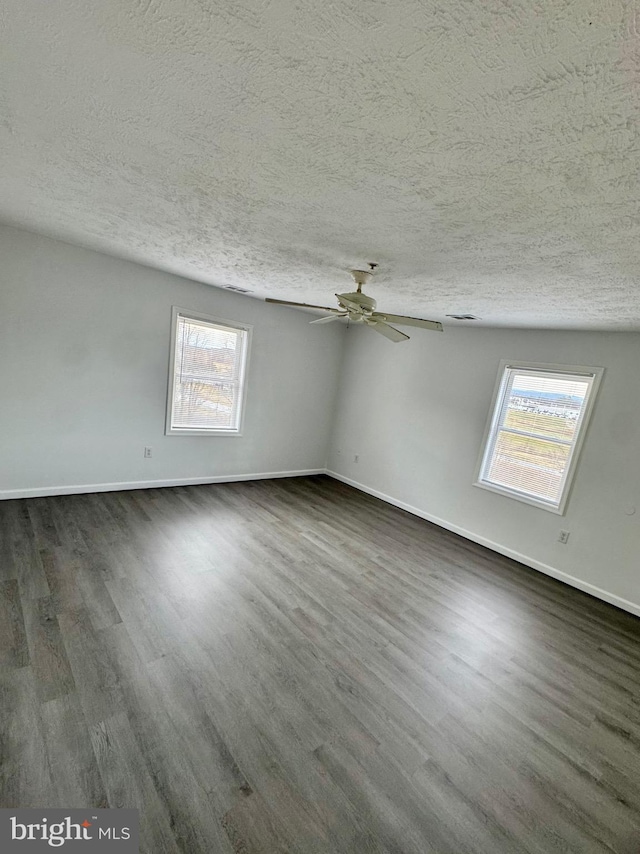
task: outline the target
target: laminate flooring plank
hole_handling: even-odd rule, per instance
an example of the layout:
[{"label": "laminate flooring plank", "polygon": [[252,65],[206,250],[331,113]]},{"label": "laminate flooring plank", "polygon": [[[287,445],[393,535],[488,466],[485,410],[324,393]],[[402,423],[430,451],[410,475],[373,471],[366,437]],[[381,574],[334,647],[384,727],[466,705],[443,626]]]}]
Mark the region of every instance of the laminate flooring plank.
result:
[{"label": "laminate flooring plank", "polygon": [[31,666],[17,668],[3,668],[0,672],[0,808],[39,807],[47,804],[56,796],[44,742],[36,681]]},{"label": "laminate flooring plank", "polygon": [[222,825],[228,837],[231,848],[234,854],[290,854],[298,850],[295,846],[295,841],[289,838],[269,811],[261,797],[254,794],[245,803],[239,804],[225,814],[222,819]]},{"label": "laminate flooring plank", "polygon": [[73,611],[68,611],[58,616],[61,634],[73,676],[76,690],[84,715],[87,727],[121,712],[125,707],[120,681],[99,633],[94,628],[87,610],[82,607]]},{"label": "laminate flooring plank", "polygon": [[155,788],[144,757],[140,752],[125,712],[121,712],[90,725],[89,731],[94,751],[111,808],[127,807],[139,810],[141,854],[178,854],[182,851],[175,838],[167,812]]},{"label": "laminate flooring plank", "polygon": [[29,664],[30,658],[24,619],[17,578],[0,582],[0,667],[4,666],[23,667]]},{"label": "laminate flooring plank", "polygon": [[12,545],[14,537],[14,530],[16,525],[18,500],[7,500],[0,502],[0,581],[7,581],[17,579],[17,567],[14,558]]},{"label": "laminate flooring plank", "polygon": [[12,560],[20,587],[20,594],[23,599],[36,599],[51,595],[40,557],[40,552],[35,536],[26,500],[18,500],[16,504],[11,544]]},{"label": "laminate flooring plank", "polygon": [[360,822],[347,825],[343,817],[338,834],[330,821],[320,825],[318,817],[311,814],[306,804],[297,796],[295,791],[277,779],[265,785],[265,796],[254,793],[223,816],[222,822],[236,851],[264,852],[268,854],[284,851],[293,854],[347,854],[352,851],[361,854],[388,854],[388,850],[366,825]]},{"label": "laminate flooring plank", "polygon": [[51,516],[56,529],[59,540],[69,557],[82,557],[87,558],[90,554],[90,549],[79,526],[75,509],[78,503],[82,501],[82,496],[70,495],[66,496],[59,496],[50,499]]},{"label": "laminate flooring plank", "polygon": [[107,588],[105,580],[100,572],[90,563],[81,558],[77,558],[74,563],[76,567],[76,583],[82,602],[81,606],[86,612],[94,630],[100,630],[122,622],[122,618]]},{"label": "laminate flooring plank", "polygon": [[47,498],[37,497],[26,502],[28,514],[32,527],[36,546],[41,549],[47,549],[59,547],[61,543],[52,514],[52,502]]},{"label": "laminate flooring plank", "polygon": [[166,656],[150,664],[148,668],[159,697],[177,732],[189,734],[188,738],[180,738],[181,748],[187,757],[202,788],[210,794],[214,793],[216,802],[222,804],[221,814],[227,811],[238,801],[252,793],[251,786],[237,763],[222,735],[211,718],[184,669],[173,656]]},{"label": "laminate flooring plank", "polygon": [[76,687],[59,626],[54,599],[50,596],[38,599],[28,599],[23,602],[23,609],[31,664],[36,683],[39,702],[43,702],[72,692]]},{"label": "laminate flooring plank", "polygon": [[49,764],[53,789],[45,805],[60,808],[105,808],[109,806],[108,801],[78,696],[73,692],[42,703],[40,710],[43,736]]},{"label": "laminate flooring plank", "polygon": [[622,721],[606,713],[599,713],[590,727],[588,743],[590,747],[598,757],[605,757],[621,771],[631,776],[640,764],[640,727],[630,720]]},{"label": "laminate flooring plank", "polygon": [[50,601],[53,612],[57,614],[65,610],[72,610],[79,607],[83,604],[82,593],[79,584],[79,564],[77,558],[70,558],[65,549],[54,546],[40,549],[40,559],[50,592]]},{"label": "laminate flooring plank", "polygon": [[[608,797],[613,799],[620,805],[629,811],[629,820],[635,823],[637,813],[640,808],[640,785],[635,774],[628,775],[610,763],[606,759],[602,759],[602,772],[599,780],[599,784]],[[634,840],[638,838],[636,833]],[[630,847],[630,852],[634,850]]]},{"label": "laminate flooring plank", "polygon": [[126,578],[106,582],[105,586],[132,638],[143,661],[151,661],[168,653],[176,646],[185,635],[186,629],[179,614],[159,591],[150,587],[148,592],[141,591],[138,586]]},{"label": "laminate flooring plank", "polygon": [[74,527],[87,547],[86,557],[90,562],[93,570],[100,573],[104,580],[111,580],[126,577],[126,569],[123,565],[123,542],[119,531],[111,518],[100,513],[91,500],[92,495],[73,495],[66,498],[74,500],[67,503],[67,512],[72,515],[74,522]]}]

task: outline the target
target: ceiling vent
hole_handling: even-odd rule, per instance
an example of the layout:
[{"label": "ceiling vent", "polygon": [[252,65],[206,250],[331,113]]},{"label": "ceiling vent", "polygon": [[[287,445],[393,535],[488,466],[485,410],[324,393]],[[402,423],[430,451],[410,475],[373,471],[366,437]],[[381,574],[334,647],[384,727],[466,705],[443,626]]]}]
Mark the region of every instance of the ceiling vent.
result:
[{"label": "ceiling vent", "polygon": [[237,286],[225,286],[225,289],[239,293],[245,294],[253,292],[251,290],[242,288]]},{"label": "ceiling vent", "polygon": [[459,320],[478,320],[478,317],[470,314],[448,314],[444,316],[454,319]]}]

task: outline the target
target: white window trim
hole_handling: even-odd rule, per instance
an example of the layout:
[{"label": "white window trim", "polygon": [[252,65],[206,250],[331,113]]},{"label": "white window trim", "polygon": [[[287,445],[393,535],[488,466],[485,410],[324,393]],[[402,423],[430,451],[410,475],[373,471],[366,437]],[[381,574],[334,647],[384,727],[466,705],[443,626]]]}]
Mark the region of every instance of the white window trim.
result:
[{"label": "white window trim", "polygon": [[[239,437],[243,435],[246,404],[247,377],[253,326],[177,306],[172,307],[166,415],[165,436],[198,436]],[[173,403],[175,379],[175,355],[178,320],[179,316],[240,330],[246,333],[243,340],[244,345],[242,355],[241,374],[239,379],[240,397],[240,416],[237,428],[177,428],[172,426]]]},{"label": "white window trim", "polygon": [[[530,362],[519,360],[500,360],[499,368],[475,473],[474,486],[505,496],[559,515],[564,515],[572,489],[579,459],[588,431],[600,383],[605,369],[601,367],[594,367]],[[564,476],[561,497],[558,506],[524,493],[483,480],[481,476],[485,461],[491,457],[497,436],[496,428],[499,421],[502,407],[498,405],[502,400],[507,384],[506,368],[519,369],[530,372],[556,373],[587,377],[592,380],[586,404],[582,412],[578,427],[578,434]]]}]

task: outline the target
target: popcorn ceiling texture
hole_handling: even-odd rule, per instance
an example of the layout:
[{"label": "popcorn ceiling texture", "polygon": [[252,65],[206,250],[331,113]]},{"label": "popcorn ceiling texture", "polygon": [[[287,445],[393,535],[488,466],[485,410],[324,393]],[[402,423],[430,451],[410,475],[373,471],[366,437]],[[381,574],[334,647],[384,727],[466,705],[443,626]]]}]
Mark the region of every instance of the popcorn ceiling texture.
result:
[{"label": "popcorn ceiling texture", "polygon": [[471,312],[488,325],[640,330],[640,142],[640,25],[636,3],[613,0],[291,0],[110,0],[101,4],[78,0],[4,0],[3,92],[0,102],[0,218],[6,222],[213,284],[246,287],[257,295],[333,305],[333,293],[352,288],[346,270],[372,260],[382,266],[368,290],[383,309],[441,319],[448,313]]}]

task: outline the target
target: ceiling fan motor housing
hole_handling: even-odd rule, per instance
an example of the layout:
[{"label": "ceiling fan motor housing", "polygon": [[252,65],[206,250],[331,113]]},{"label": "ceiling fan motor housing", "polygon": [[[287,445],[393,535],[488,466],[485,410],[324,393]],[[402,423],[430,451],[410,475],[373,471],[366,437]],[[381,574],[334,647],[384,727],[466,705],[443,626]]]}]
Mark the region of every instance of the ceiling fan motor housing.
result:
[{"label": "ceiling fan motor housing", "polygon": [[361,312],[368,314],[372,313],[376,307],[376,300],[361,292],[352,292],[354,293],[337,294],[338,301],[341,306],[348,310],[356,310],[353,304],[356,304]]}]

